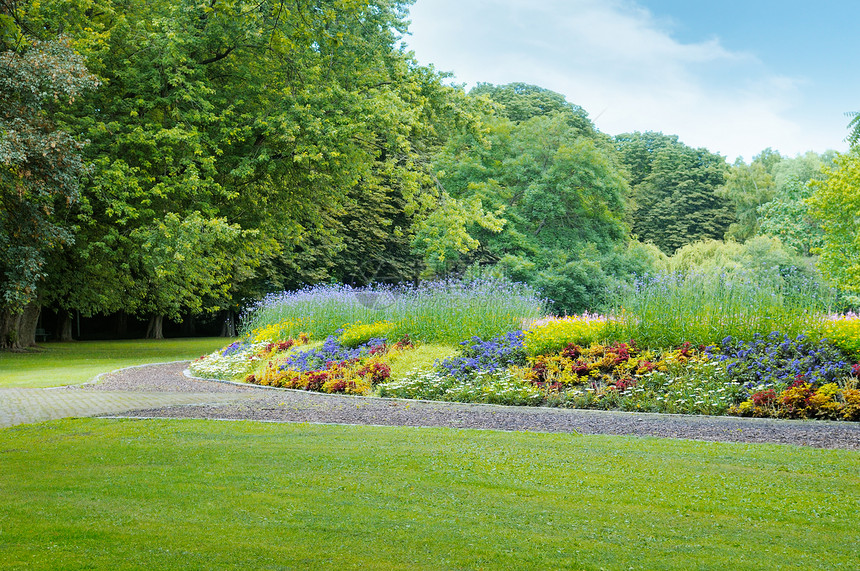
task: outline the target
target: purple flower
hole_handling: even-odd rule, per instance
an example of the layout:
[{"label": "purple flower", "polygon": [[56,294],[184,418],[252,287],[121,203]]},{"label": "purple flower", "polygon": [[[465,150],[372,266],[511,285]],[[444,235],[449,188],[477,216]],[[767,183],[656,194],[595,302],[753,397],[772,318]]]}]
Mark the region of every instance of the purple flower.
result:
[{"label": "purple flower", "polygon": [[370,355],[372,350],[378,347],[383,347],[387,344],[387,340],[383,338],[376,338],[354,348],[349,348],[342,345],[335,336],[329,336],[321,347],[314,349],[293,354],[280,366],[281,370],[291,370],[302,372],[325,370],[332,361],[337,363],[365,358]]},{"label": "purple flower", "polygon": [[438,371],[461,380],[467,380],[479,372],[495,372],[503,369],[511,365],[524,365],[526,361],[526,355],[523,345],[524,336],[522,331],[514,331],[483,342],[478,336],[460,343],[463,347],[463,354],[457,357],[449,358],[437,363],[436,366]]},{"label": "purple flower", "polygon": [[773,332],[766,336],[755,335],[751,341],[746,342],[728,337],[720,344],[722,358],[716,359],[723,363],[732,377],[743,383],[748,392],[758,384],[766,381],[785,386],[793,382],[800,375],[814,386],[830,382],[848,374],[849,369],[846,358],[840,351],[825,340],[814,342],[803,336],[792,339],[777,332]]}]

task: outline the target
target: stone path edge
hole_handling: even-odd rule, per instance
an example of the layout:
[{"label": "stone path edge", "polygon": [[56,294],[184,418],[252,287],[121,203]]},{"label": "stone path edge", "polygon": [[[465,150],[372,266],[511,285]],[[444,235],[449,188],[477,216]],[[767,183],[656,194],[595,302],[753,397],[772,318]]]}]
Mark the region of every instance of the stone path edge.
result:
[{"label": "stone path edge", "polygon": [[[641,412],[498,405],[322,393],[194,376],[188,368],[189,360],[127,366],[102,373],[81,384],[37,389],[0,389],[0,428],[62,418],[174,418],[345,425],[440,427],[460,429],[542,432],[568,432],[579,435],[604,434],[783,444],[860,450],[860,423],[818,420],[759,419],[728,416],[685,415]],[[725,435],[734,431],[744,433],[743,438]],[[283,405],[288,405],[289,413],[277,412]]]},{"label": "stone path edge", "polygon": [[[482,403],[468,403],[453,401],[444,401],[356,395],[341,393],[333,394],[281,387],[275,387],[235,381],[194,376],[190,369],[183,370],[184,376],[192,380],[213,382],[249,388],[295,393],[303,395],[311,394],[315,397],[381,401],[404,403],[417,403],[433,405],[443,404],[463,408],[492,409],[540,414],[566,414],[574,411],[578,414],[601,416],[616,416],[628,419],[638,417],[651,419],[680,420],[693,422],[734,424],[739,421],[753,425],[784,425],[789,424],[809,426],[813,424],[843,426],[852,426],[858,423],[815,419],[790,419],[762,418],[716,415],[699,415],[672,413],[637,412],[631,411],[550,407],[544,407]],[[346,423],[320,423],[324,424],[348,424]],[[860,424],[856,427],[860,434]],[[228,419],[237,421],[243,419]]]}]

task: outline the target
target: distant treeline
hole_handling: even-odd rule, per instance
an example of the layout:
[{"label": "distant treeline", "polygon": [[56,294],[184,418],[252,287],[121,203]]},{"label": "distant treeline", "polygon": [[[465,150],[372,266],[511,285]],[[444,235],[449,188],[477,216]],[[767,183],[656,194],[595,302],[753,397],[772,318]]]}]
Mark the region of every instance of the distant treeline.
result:
[{"label": "distant treeline", "polygon": [[165,320],[228,323],[218,332],[229,335],[239,309],[268,292],[320,283],[418,282],[426,278],[498,274],[530,284],[552,300],[559,314],[599,308],[614,285],[642,274],[697,263],[818,276],[813,254],[829,279],[849,294],[856,294],[859,274],[849,241],[857,223],[841,219],[855,184],[856,157],[826,153],[787,158],[768,148],[748,164],[685,145],[674,136],[651,132],[610,136],[597,130],[585,111],[555,92],[527,84],[480,85],[467,93],[399,47],[407,26],[408,0],[254,1],[25,1],[1,4],[0,31],[0,344],[9,348],[32,344],[42,313],[58,316],[50,328],[56,338],[72,338],[78,319],[109,315],[147,322],[146,336],[161,337]]}]

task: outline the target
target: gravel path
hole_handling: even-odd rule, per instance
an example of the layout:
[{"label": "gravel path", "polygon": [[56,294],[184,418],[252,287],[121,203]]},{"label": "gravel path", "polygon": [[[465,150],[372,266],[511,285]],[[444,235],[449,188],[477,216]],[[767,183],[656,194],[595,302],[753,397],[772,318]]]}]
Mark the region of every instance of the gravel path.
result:
[{"label": "gravel path", "polygon": [[116,391],[155,392],[222,393],[259,393],[259,388],[252,385],[240,385],[229,383],[224,383],[187,377],[183,372],[190,366],[188,361],[177,362],[131,367],[100,375],[94,382],[66,387],[69,390],[93,390]]},{"label": "gravel path", "polygon": [[103,376],[99,383],[83,386],[88,390],[166,392],[256,393],[231,403],[171,406],[138,410],[122,415],[131,417],[241,419],[260,421],[439,427],[646,436],[734,442],[789,444],[825,448],[860,449],[860,423],[738,418],[656,414],[432,402],[337,395],[229,384],[186,377],[183,372],[188,363],[172,363],[126,369]]}]

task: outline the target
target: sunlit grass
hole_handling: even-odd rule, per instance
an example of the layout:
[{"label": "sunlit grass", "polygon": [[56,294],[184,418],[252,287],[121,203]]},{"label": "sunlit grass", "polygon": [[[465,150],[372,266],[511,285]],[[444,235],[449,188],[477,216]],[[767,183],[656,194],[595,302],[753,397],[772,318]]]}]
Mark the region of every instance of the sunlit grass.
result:
[{"label": "sunlit grass", "polygon": [[0,546],[4,569],[98,568],[103,569],[506,569],[853,569],[860,558],[856,521],[860,508],[860,453],[773,445],[726,444],[644,438],[435,429],[200,421],[127,421],[84,419],[0,429]]},{"label": "sunlit grass", "polygon": [[0,387],[47,387],[82,383],[90,380],[98,374],[133,365],[194,359],[227,344],[226,338],[188,338],[183,339],[101,341],[86,341],[65,343],[51,342],[41,344],[41,350],[22,353],[0,352]]}]

